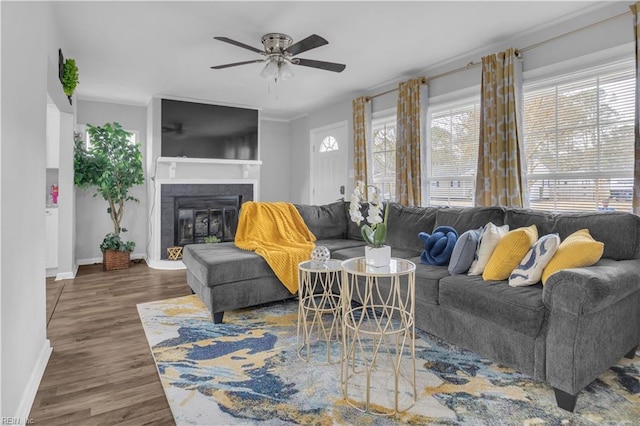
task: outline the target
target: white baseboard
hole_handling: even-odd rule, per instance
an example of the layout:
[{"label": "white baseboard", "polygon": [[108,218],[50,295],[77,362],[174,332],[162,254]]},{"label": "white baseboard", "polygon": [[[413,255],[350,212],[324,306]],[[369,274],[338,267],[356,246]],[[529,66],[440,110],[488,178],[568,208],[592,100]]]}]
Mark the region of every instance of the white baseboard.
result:
[{"label": "white baseboard", "polygon": [[150,268],[164,270],[182,270],[187,268],[181,260],[154,260],[146,259],[147,263]]},{"label": "white baseboard", "polygon": [[[93,258],[77,259],[77,265],[89,265],[94,264],[103,263],[103,258],[101,257],[97,257]],[[132,260],[145,259],[146,257],[146,253],[131,253],[130,259]]]},{"label": "white baseboard", "polygon": [[50,344],[49,340],[45,338],[41,351],[28,382],[17,409],[17,411],[13,417],[25,419],[28,417],[34,402],[40,384],[53,349]]},{"label": "white baseboard", "polygon": [[61,280],[74,279],[77,274],[78,268],[78,264],[76,264],[72,271],[68,272],[57,273],[55,281],[56,280],[57,281]]}]

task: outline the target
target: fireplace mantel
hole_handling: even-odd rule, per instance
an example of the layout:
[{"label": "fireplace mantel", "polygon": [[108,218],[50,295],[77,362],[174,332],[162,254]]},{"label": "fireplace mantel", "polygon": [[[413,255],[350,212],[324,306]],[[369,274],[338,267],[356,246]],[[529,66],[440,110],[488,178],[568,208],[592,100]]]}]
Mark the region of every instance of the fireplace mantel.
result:
[{"label": "fireplace mantel", "polygon": [[158,157],[157,162],[160,163],[202,163],[217,164],[240,165],[247,165],[252,166],[257,165],[261,165],[263,161],[257,160],[246,160],[224,159],[197,158],[181,157]]},{"label": "fireplace mantel", "polygon": [[163,185],[198,184],[220,184],[224,185],[243,184],[251,184],[253,188],[253,201],[259,201],[259,186],[261,161],[246,160],[205,159],[178,157],[158,157],[150,173],[153,184],[149,187],[150,213],[151,222],[149,244],[147,250],[147,263],[150,267],[158,269],[185,269],[181,261],[169,261],[161,259],[161,194]]},{"label": "fireplace mantel", "polygon": [[174,179],[178,177],[198,178],[207,178],[202,175],[204,169],[216,169],[219,171],[224,170],[225,176],[229,173],[236,175],[244,179],[251,177],[253,170],[257,170],[263,161],[255,160],[212,159],[204,158],[174,157],[158,157],[156,161],[155,177],[161,179],[165,178]]}]

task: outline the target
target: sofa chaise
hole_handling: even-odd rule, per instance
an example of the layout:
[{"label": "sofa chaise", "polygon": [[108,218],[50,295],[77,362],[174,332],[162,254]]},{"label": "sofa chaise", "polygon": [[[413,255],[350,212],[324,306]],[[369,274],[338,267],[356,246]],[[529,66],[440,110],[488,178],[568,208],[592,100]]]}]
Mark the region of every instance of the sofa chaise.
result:
[{"label": "sofa chaise", "polygon": [[[553,387],[558,405],[569,412],[574,410],[578,393],[623,356],[633,358],[640,341],[640,217],[623,212],[589,212],[554,214],[542,211],[497,207],[451,208],[441,207],[409,207],[391,203],[389,207],[387,244],[392,247],[392,256],[412,260],[416,265],[416,326],[424,331],[524,373]],[[460,234],[468,230],[480,228],[489,222],[499,225],[509,225],[510,229],[536,225],[539,235],[557,233],[563,239],[577,230],[587,228],[595,240],[605,243],[602,259],[590,267],[561,270],[550,276],[543,287],[541,283],[523,287],[510,287],[507,281],[483,281],[482,276],[450,275],[447,267],[420,264],[422,243],[417,236],[419,232],[430,232],[438,226],[450,226]],[[210,311],[214,322],[221,323],[224,311],[295,297],[278,280],[265,261],[259,255],[236,248],[233,243],[191,245],[185,246],[183,260],[187,268],[187,281],[193,292],[199,295]],[[328,247],[333,258],[341,260],[364,255],[364,243],[357,226],[349,220],[348,203],[337,202],[323,206],[296,205],[304,221],[317,238],[316,244]]]}]

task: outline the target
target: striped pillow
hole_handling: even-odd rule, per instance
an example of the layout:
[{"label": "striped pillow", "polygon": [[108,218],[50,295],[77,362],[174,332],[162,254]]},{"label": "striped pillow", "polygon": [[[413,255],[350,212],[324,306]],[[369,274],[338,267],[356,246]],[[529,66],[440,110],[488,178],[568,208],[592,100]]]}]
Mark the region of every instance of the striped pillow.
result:
[{"label": "striped pillow", "polygon": [[509,225],[497,226],[491,222],[488,222],[484,227],[480,234],[477,248],[474,259],[468,271],[468,275],[482,275],[486,265],[499,242],[509,231]]},{"label": "striped pillow", "polygon": [[522,260],[518,266],[514,269],[509,277],[509,285],[515,287],[533,285],[539,282],[542,276],[544,269],[555,254],[559,246],[561,241],[558,234],[549,234],[540,238],[531,248]]}]

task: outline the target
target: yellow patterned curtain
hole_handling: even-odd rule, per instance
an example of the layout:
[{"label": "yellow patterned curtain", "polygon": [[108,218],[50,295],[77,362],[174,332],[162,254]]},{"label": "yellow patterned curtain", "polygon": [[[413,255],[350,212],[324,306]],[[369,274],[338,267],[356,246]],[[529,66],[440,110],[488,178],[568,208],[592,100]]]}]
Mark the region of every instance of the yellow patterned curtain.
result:
[{"label": "yellow patterned curtain", "polygon": [[482,77],[479,146],[475,201],[476,206],[497,206],[528,207],[528,194],[526,182],[526,172],[521,119],[521,65],[517,60],[515,50],[511,48],[503,52],[482,57]]},{"label": "yellow patterned curtain", "polygon": [[366,183],[370,183],[367,165],[368,150],[367,143],[369,130],[370,114],[370,101],[365,97],[360,97],[352,100],[353,108],[354,159],[354,176],[355,182],[362,181]]},{"label": "yellow patterned curtain", "polygon": [[422,116],[422,101],[427,98],[420,96],[424,86],[424,78],[417,78],[399,84],[399,91],[397,107],[396,152],[396,201],[401,204],[409,206],[420,206],[422,202],[421,162]]},{"label": "yellow patterned curtain", "polygon": [[634,178],[634,185],[632,207],[633,214],[640,215],[640,21],[638,15],[640,11],[640,2],[636,2],[635,4],[630,6],[633,16],[633,26],[635,41],[636,69],[636,88],[635,111],[635,133]]}]

